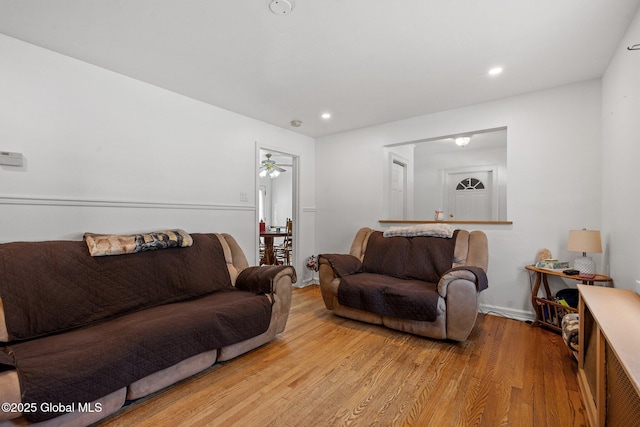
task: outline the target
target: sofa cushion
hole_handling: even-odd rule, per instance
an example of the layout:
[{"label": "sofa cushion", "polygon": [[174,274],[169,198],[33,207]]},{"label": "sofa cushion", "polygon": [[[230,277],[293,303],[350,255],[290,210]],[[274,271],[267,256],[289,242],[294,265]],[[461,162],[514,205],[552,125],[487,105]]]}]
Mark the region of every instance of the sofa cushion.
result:
[{"label": "sofa cushion", "polygon": [[[22,391],[22,401],[34,403],[53,402],[68,404],[80,402],[90,402],[160,370],[166,368],[194,355],[239,342],[261,334],[268,329],[271,317],[271,303],[267,297],[231,288],[227,291],[220,291],[197,299],[159,306],[136,312],[64,333],[9,345],[0,352],[0,363],[10,363],[17,368]],[[57,413],[38,412],[25,414],[31,423],[55,417]]]},{"label": "sofa cushion", "polygon": [[214,234],[193,234],[193,246],[188,247],[104,257],[91,257],[84,241],[14,242],[0,245],[0,265],[3,275],[0,285],[0,294],[3,304],[8,340],[22,340],[62,331],[132,311],[174,302],[210,293],[216,290],[233,288],[219,239]]},{"label": "sofa cushion", "polygon": [[435,321],[437,314],[437,305],[439,296],[436,290],[436,284],[418,280],[412,280],[400,279],[389,276],[369,273],[361,273],[343,277],[338,288],[338,301],[342,305],[378,314],[384,316],[422,321]]},{"label": "sofa cushion", "polygon": [[451,268],[454,257],[454,250],[458,231],[456,230],[452,238],[428,237],[424,236],[414,237],[383,237],[383,233],[379,231],[373,232],[369,237],[363,261],[363,271],[377,274],[386,275],[401,279],[414,279],[433,283],[437,283],[442,275]]}]

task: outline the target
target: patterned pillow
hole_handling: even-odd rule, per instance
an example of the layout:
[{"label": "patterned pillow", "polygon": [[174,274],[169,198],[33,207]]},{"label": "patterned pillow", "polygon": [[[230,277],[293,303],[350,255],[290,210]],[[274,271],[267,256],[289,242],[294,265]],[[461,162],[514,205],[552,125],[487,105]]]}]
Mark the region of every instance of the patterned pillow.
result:
[{"label": "patterned pillow", "polygon": [[183,230],[179,229],[165,230],[133,235],[108,235],[89,233],[84,233],[84,239],[87,244],[90,254],[95,257],[100,256],[128,254],[168,248],[181,247],[187,247],[192,245],[193,241],[191,236]]},{"label": "patterned pillow", "polygon": [[579,344],[578,340],[579,332],[579,315],[576,313],[572,313],[564,316],[562,320],[562,336],[566,344],[571,350],[575,351],[579,351]]}]

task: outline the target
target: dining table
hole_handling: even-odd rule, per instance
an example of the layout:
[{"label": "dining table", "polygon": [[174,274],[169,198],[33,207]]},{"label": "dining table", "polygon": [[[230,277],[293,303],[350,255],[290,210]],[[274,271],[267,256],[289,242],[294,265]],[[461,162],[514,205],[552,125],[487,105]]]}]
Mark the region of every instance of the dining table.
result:
[{"label": "dining table", "polygon": [[264,241],[264,255],[260,261],[260,265],[273,265],[277,264],[277,259],[275,254],[274,245],[274,239],[280,237],[285,237],[289,234],[285,231],[261,231],[260,236]]}]

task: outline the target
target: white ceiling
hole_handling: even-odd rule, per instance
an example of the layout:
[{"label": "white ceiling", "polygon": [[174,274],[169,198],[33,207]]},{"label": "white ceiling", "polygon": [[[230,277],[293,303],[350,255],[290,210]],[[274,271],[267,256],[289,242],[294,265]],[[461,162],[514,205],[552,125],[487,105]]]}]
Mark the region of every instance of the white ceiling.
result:
[{"label": "white ceiling", "polygon": [[[223,108],[311,136],[316,137],[580,81],[601,76],[640,4],[640,0],[516,0],[294,0],[294,10],[284,17],[270,13],[268,0],[0,0],[0,32],[5,34]],[[497,64],[505,68],[501,76],[489,77],[486,72]],[[322,112],[332,112],[330,121],[319,118]],[[302,120],[302,127],[291,128],[290,121]]]}]

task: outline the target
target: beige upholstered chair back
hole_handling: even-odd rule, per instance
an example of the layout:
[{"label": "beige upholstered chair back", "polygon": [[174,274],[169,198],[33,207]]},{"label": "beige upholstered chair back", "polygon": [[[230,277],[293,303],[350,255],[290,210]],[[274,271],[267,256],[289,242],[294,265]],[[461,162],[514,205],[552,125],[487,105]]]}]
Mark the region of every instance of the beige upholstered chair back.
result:
[{"label": "beige upholstered chair back", "polygon": [[224,233],[220,234],[216,233],[224,251],[225,259],[231,278],[231,283],[235,286],[236,279],[241,271],[249,266],[247,259],[237,242],[230,234]]}]

